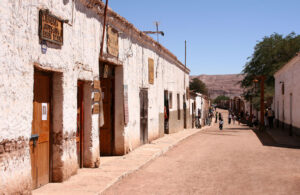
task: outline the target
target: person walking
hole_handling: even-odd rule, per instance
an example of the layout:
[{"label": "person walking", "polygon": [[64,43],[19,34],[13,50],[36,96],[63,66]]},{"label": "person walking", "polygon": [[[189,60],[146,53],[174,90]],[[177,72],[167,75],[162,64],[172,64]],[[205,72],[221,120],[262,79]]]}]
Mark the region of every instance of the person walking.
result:
[{"label": "person walking", "polygon": [[274,116],[273,118],[273,112],[271,108],[269,108],[267,114],[268,118],[269,128],[272,129],[273,127],[273,120]]},{"label": "person walking", "polygon": [[229,113],[228,118],[228,123],[230,126],[232,117],[231,113]]},{"label": "person walking", "polygon": [[236,115],[233,115],[233,125],[235,125],[235,122],[237,118]]},{"label": "person walking", "polygon": [[219,122],[218,121],[218,112],[216,110],[215,119],[215,123]]},{"label": "person walking", "polygon": [[224,124],[222,117],[220,121],[219,119],[219,129],[222,130],[223,128],[223,122]]}]

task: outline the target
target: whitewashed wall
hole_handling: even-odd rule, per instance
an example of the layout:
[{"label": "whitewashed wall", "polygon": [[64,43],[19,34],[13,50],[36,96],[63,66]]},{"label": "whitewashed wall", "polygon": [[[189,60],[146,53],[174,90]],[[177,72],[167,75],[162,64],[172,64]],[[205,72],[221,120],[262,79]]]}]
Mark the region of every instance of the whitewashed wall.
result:
[{"label": "whitewashed wall", "polygon": [[[179,68],[174,60],[170,60],[158,55],[161,53],[156,49],[149,48],[144,44],[137,41],[134,38],[125,36],[125,37],[119,39],[120,43],[120,53],[119,57],[124,63],[123,67],[124,75],[124,85],[128,86],[129,123],[125,128],[124,134],[126,143],[130,150],[140,145],[140,100],[139,93],[141,88],[148,88],[148,102],[149,106],[148,113],[148,138],[150,141],[159,137],[159,114],[164,112],[164,90],[167,90],[173,94],[173,106],[170,111],[177,111],[177,93],[180,93],[180,108],[183,110],[182,95],[186,93],[185,89],[188,85],[188,74]],[[149,84],[148,79],[148,58],[154,59],[154,84]]]},{"label": "whitewashed wall", "polygon": [[[275,74],[275,96],[274,100],[275,112],[275,118],[284,123],[289,125],[292,121],[292,125],[297,128],[300,128],[300,84],[299,86],[300,80],[300,58],[299,54],[294,58]],[[290,106],[291,108],[290,94],[292,94],[292,119],[291,116],[291,111]],[[282,93],[281,86],[283,85],[279,82],[284,82],[284,96]]]},{"label": "whitewashed wall", "polygon": [[[73,6],[73,1],[69,0],[59,0],[43,1],[39,0],[21,1],[2,0],[0,7],[0,41],[1,45],[0,56],[0,143],[6,140],[18,140],[21,136],[28,145],[31,132],[31,127],[33,112],[33,89],[34,63],[39,63],[42,67],[62,72],[63,98],[63,133],[73,134],[76,132],[77,94],[77,80],[82,79],[91,81],[98,76],[98,59],[100,48],[100,40],[101,28],[98,16],[93,12],[84,7],[79,1]],[[48,44],[47,54],[42,54],[38,36],[39,12],[40,9],[48,9],[52,14],[61,18],[69,20],[70,25],[64,23],[64,45],[60,48],[54,45]],[[23,155],[0,161],[0,191],[14,189],[7,184],[14,183],[18,172],[20,184],[30,182],[30,176],[31,178],[30,165],[29,149],[27,145],[26,151]],[[72,167],[72,169],[63,171],[68,175],[72,173],[77,167],[75,139],[70,143],[66,143],[62,157],[63,165]],[[93,117],[93,144],[99,147],[98,130],[98,117]]]}]

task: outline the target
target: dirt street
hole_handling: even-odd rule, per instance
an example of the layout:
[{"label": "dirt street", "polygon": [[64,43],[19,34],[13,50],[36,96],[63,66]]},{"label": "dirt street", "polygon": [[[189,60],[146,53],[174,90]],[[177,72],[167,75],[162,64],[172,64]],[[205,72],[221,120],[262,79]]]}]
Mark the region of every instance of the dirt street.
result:
[{"label": "dirt street", "polygon": [[223,194],[300,194],[300,149],[295,149],[271,146],[264,145],[256,134],[246,126],[235,124],[228,125],[227,120],[227,111],[222,111],[224,115],[225,121],[223,132],[219,130],[217,125],[204,130],[185,140],[164,155],[158,158],[141,169],[125,178],[108,189],[104,194]]}]

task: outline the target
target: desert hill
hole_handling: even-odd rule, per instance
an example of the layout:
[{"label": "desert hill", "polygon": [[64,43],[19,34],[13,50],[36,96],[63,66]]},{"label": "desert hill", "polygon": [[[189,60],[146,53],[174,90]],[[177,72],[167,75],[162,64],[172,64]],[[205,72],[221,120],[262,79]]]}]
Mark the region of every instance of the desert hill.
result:
[{"label": "desert hill", "polygon": [[204,82],[209,90],[209,94],[211,98],[212,99],[213,99],[220,95],[224,95],[229,97],[240,96],[243,92],[243,90],[238,82],[242,80],[245,76],[241,74],[229,74],[227,75],[206,75],[190,76],[190,79],[197,78]]}]

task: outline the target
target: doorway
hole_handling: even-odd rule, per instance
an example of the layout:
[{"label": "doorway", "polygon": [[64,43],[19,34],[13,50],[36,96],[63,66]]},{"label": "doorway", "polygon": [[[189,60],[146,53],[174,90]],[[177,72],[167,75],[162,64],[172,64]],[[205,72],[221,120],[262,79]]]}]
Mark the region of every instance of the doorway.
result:
[{"label": "doorway", "polygon": [[186,114],[187,111],[186,106],[187,108],[186,103],[186,97],[184,93],[183,98],[183,113],[184,117],[183,115],[184,119],[184,129],[188,128],[187,127],[187,112]]},{"label": "doorway", "polygon": [[[168,92],[166,89],[164,92],[164,133],[167,134],[169,133],[169,105]],[[170,97],[171,99],[171,95],[170,93]]]},{"label": "doorway", "polygon": [[81,169],[83,166],[83,149],[84,131],[84,103],[83,98],[84,100],[84,94],[83,90],[84,82],[82,81],[78,81],[77,86],[77,124],[76,139],[77,157],[78,161],[78,165]]},{"label": "doorway", "polygon": [[289,131],[289,135],[292,136],[293,134],[293,95],[294,94],[290,93],[290,122]]},{"label": "doorway", "polygon": [[140,143],[142,144],[146,144],[148,141],[148,90],[146,89],[141,89],[140,92]]},{"label": "doorway", "polygon": [[114,89],[115,91],[114,82],[115,84],[114,77],[114,67],[106,64],[103,66],[101,77],[101,87],[102,93],[101,95],[103,103],[104,124],[100,129],[100,154],[106,156],[113,155],[114,149],[114,106],[115,108],[114,101]]},{"label": "doorway", "polygon": [[50,171],[50,142],[51,120],[51,88],[52,74],[35,70],[34,73],[34,91],[33,110],[32,131],[30,141],[31,170],[32,178],[32,185],[33,189],[39,188],[41,186],[49,183]]}]

